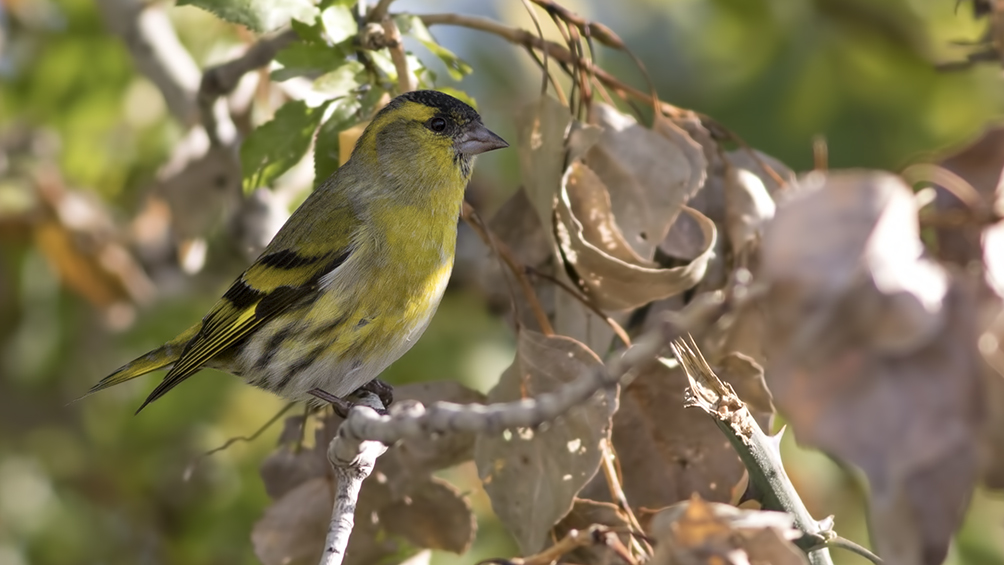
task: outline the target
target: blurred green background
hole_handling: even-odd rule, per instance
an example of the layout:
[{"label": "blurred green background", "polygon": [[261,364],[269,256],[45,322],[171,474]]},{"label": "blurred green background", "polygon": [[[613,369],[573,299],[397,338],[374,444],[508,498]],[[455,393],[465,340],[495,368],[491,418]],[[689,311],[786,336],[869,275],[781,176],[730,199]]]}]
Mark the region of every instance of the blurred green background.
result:
[{"label": "blurred green background", "polygon": [[[186,481],[184,472],[200,453],[236,436],[251,434],[283,406],[280,401],[224,375],[207,373],[133,417],[133,412],[157,380],[155,376],[76,402],[72,401],[112,369],[169,338],[202,316],[244,261],[219,235],[210,238],[209,267],[189,280],[174,283],[150,305],[118,321],[116,331],[89,302],[59,282],[35,233],[16,218],[27,207],[25,180],[16,173],[46,160],[55,163],[69,186],[93,197],[112,217],[124,222],[138,211],[147,185],[184,132],[167,113],[156,87],[137,74],[121,41],[107,32],[93,2],[87,0],[0,0],[0,138],[8,152],[0,157],[0,565],[179,563],[190,564],[255,563],[248,532],[268,502],[256,470],[275,442],[277,427],[251,443],[239,443],[199,463]],[[956,43],[981,39],[987,22],[974,20],[970,6],[949,0],[636,0],[615,3],[579,0],[563,4],[614,29],[644,61],[663,99],[711,115],[753,145],[801,171],[812,166],[812,139],[826,138],[831,167],[876,167],[894,170],[973,136],[1004,110],[1004,83],[999,65],[989,64],[951,73],[935,71],[935,64],[963,59],[970,48]],[[456,284],[451,289],[425,337],[386,374],[391,383],[450,377],[486,391],[511,359],[513,339],[503,323],[489,313],[475,290]],[[521,49],[471,30],[434,27],[438,40],[473,64],[475,73],[458,86],[476,97],[486,122],[506,138],[513,139],[512,113],[539,90],[539,71]],[[797,450],[790,436],[785,443],[789,472],[817,518],[834,513],[842,536],[867,542],[862,490],[857,481],[821,455]],[[999,494],[979,492],[950,558],[953,563],[1004,563],[1004,501]],[[196,8],[170,8],[178,34],[200,64],[222,61],[243,38],[233,27]],[[483,527],[471,556],[435,555],[437,563],[471,563],[488,556],[510,556],[515,546],[493,520],[472,468],[461,468],[448,474],[472,492]],[[400,0],[395,11],[477,13],[532,30],[522,3],[514,0],[444,2]],[[486,214],[519,184],[515,151],[483,157],[477,174],[490,191],[480,195]],[[636,85],[644,85],[640,74],[623,54],[600,51],[601,65]],[[865,562],[846,553],[836,553],[840,564]]]}]

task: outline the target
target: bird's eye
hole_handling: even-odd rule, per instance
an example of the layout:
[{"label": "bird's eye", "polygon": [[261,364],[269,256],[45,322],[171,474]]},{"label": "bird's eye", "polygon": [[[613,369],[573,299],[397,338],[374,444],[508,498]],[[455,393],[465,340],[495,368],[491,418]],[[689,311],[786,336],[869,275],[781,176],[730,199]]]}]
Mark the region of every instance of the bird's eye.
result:
[{"label": "bird's eye", "polygon": [[429,128],[434,132],[442,132],[446,129],[447,123],[445,119],[436,117],[432,119],[429,123]]}]

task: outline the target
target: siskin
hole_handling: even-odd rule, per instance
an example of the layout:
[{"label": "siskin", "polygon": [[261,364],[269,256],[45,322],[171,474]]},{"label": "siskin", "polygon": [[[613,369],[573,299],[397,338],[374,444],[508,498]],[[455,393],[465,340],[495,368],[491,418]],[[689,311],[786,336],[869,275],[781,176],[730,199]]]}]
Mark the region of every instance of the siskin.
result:
[{"label": "siskin", "polygon": [[437,91],[415,91],[397,97],[377,114],[355,145],[351,158],[304,201],[275,236],[259,258],[238,278],[203,319],[166,344],[130,362],[93,386],[89,394],[171,365],[169,372],[141,405],[140,410],[203,368],[213,368],[239,376],[249,383],[294,401],[311,401],[313,396],[344,396],[368,384],[409,349],[423,333],[440,302],[453,267],[459,212],[477,154],[509,146],[505,141],[485,127],[476,111],[465,103]]}]

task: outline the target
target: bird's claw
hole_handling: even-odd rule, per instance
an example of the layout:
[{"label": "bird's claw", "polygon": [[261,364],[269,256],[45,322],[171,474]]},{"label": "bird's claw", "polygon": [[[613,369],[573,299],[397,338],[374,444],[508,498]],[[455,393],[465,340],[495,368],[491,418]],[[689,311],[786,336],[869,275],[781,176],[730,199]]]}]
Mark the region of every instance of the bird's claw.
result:
[{"label": "bird's claw", "polygon": [[375,378],[358,389],[358,391],[365,391],[375,394],[381,401],[386,409],[390,407],[394,400],[393,393],[393,386],[377,378]]},{"label": "bird's claw", "polygon": [[[320,388],[315,388],[307,393],[322,401],[330,404],[337,415],[343,419],[347,419],[349,411],[357,404],[332,394]],[[356,392],[362,391],[369,392],[376,395],[381,401],[385,408],[381,410],[376,411],[382,415],[388,414],[386,409],[393,401],[393,387],[387,383],[378,379],[375,379],[359,388]]]}]

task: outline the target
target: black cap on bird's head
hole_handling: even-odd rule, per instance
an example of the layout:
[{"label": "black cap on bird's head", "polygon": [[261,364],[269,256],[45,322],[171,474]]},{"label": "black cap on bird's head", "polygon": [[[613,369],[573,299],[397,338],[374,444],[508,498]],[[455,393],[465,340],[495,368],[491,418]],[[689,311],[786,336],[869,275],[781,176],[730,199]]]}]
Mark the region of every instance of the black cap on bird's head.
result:
[{"label": "black cap on bird's head", "polygon": [[433,132],[451,138],[457,153],[467,156],[472,156],[489,151],[508,147],[508,143],[484,126],[480,116],[475,109],[457,98],[441,92],[432,90],[419,90],[403,94],[391,101],[385,109],[396,108],[408,102],[415,103],[435,111],[424,123],[427,128]]}]

